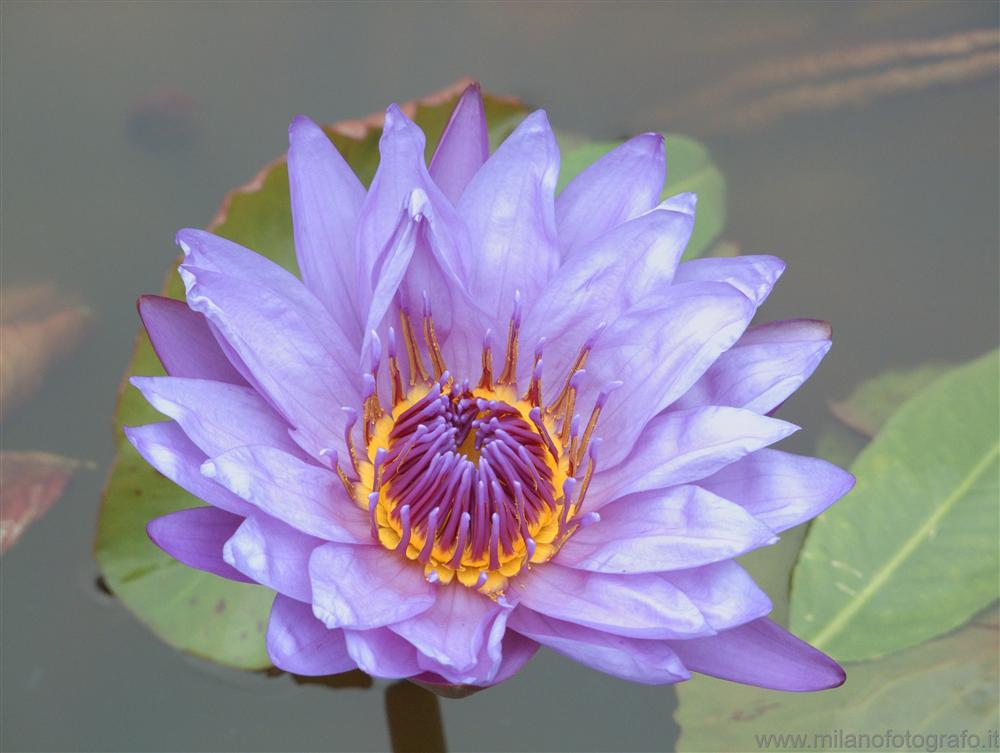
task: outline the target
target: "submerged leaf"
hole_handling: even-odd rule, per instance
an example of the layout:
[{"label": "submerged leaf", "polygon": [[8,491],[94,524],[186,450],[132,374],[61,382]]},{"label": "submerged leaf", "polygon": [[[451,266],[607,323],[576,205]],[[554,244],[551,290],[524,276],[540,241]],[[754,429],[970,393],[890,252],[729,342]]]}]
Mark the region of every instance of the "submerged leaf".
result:
[{"label": "submerged leaf", "polygon": [[0,452],[0,554],[6,552],[20,537],[28,527],[46,513],[63,494],[73,474],[79,467],[79,462],[64,457],[42,452],[5,452]]},{"label": "submerged leaf", "polygon": [[71,304],[50,282],[0,291],[0,416],[0,421],[13,409],[31,397],[54,361],[76,347],[90,322],[91,314],[87,307]]},{"label": "submerged leaf", "polygon": [[998,462],[1000,455],[998,436],[998,364],[996,351],[948,373],[909,399],[886,423],[874,440],[863,450],[851,468],[859,481],[851,494],[819,518],[811,528],[794,573],[791,606],[791,630],[843,662],[873,658],[912,646],[956,627],[998,597]]}]

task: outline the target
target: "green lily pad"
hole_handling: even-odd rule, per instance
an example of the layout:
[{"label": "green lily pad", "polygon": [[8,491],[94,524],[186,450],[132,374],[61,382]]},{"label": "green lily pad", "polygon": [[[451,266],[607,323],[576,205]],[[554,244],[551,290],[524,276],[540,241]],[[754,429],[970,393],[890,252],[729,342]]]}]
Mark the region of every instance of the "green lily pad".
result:
[{"label": "green lily pad", "polygon": [[917,393],[892,415],[850,468],[859,481],[850,495],[821,516],[812,526],[793,574],[791,630],[841,661],[870,659],[912,646],[959,626],[998,597],[998,466],[1000,447],[998,440],[998,353],[994,352],[950,371]]},{"label": "green lily pad", "polygon": [[[148,520],[170,512],[203,504],[148,466],[122,435],[121,425],[139,425],[164,419],[126,381],[132,375],[158,375],[164,373],[145,333],[140,329],[113,419],[117,454],[103,497],[95,546],[96,557],[107,585],[126,607],[163,640],[178,648],[226,665],[254,669],[271,666],[262,639],[273,594],[262,587],[229,581],[181,565],[155,547],[144,533]],[[282,158],[265,167],[250,183],[229,193],[210,230],[253,249],[296,273],[286,163]],[[675,158],[688,169],[675,169],[669,192],[693,190],[705,192],[699,214],[710,227],[721,227],[721,177],[702,147],[687,139],[675,136],[680,152]],[[367,186],[377,168],[380,127],[370,119],[331,126],[324,129]],[[459,86],[404,108],[427,134],[427,155],[431,154],[463,87]],[[492,147],[496,147],[528,112],[524,105],[514,99],[484,95]],[[184,289],[173,267],[162,294],[181,300]],[[567,155],[568,164],[579,164],[574,152]]]},{"label": "green lily pad", "polygon": [[[684,254],[684,260],[705,256],[711,244],[723,229],[726,209],[725,181],[717,166],[713,163],[705,146],[688,137],[674,134],[665,134],[668,170],[663,198],[684,192],[695,192],[698,196],[695,228]],[[559,180],[557,190],[561,191],[570,180],[595,161],[623,142],[619,141],[598,142],[580,145],[578,137],[562,136],[560,140],[565,152],[562,156]]]},{"label": "green lily pad", "polygon": [[[707,677],[698,677],[678,687],[681,702],[674,717],[681,727],[678,751],[796,750],[938,750],[989,747],[985,735],[998,727],[997,614],[992,610],[961,630],[876,662],[849,665],[846,685],[823,693],[782,693],[727,683]],[[900,738],[878,743],[872,737],[886,734],[888,729],[899,735],[911,734],[910,744]],[[957,740],[963,732],[980,735],[980,745],[958,745]],[[927,735],[954,735],[956,743],[949,746],[946,740],[927,741]],[[867,734],[867,743],[858,738]]]},{"label": "green lily pad", "polygon": [[927,363],[914,368],[889,370],[867,380],[857,387],[844,400],[832,402],[830,406],[834,415],[851,428],[869,437],[874,437],[878,430],[904,401],[951,369],[954,365],[941,363]]}]

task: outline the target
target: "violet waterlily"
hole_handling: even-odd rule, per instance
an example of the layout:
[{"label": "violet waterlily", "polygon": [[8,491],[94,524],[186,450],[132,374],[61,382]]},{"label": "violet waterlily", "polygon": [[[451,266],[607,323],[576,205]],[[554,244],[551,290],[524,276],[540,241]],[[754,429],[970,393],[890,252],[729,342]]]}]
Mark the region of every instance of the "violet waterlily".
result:
[{"label": "violet waterlily", "polygon": [[210,505],[151,520],[148,533],[160,547],[187,565],[275,590],[266,643],[275,666],[302,675],[326,675],[357,668],[378,677],[487,687],[511,676],[543,645],[595,669],[630,680],[658,685],[687,679],[692,671],[769,688],[800,691],[834,687],[845,678],[838,664],[767,619],[771,602],[733,558],[776,541],[778,533],[815,516],[851,488],[851,475],[825,462],[767,448],[798,428],[769,415],[810,375],[831,345],[828,326],[808,319],[748,326],[784,268],[771,255],[679,262],[694,225],[695,197],[685,193],[660,202],[666,167],[664,140],[657,134],[641,134],[600,159],[555,195],[560,155],[544,111],[529,115],[491,156],[479,90],[473,86],[460,99],[429,166],[424,161],[425,136],[395,105],[386,111],[379,170],[367,191],[320,128],[302,116],[292,121],[288,159],[296,252],[302,280],[246,248],[198,229],[178,233],[187,303],[151,296],[140,299],[141,317],[169,377],[136,377],[131,381],[169,421],[127,429],[128,437],[148,463]]}]

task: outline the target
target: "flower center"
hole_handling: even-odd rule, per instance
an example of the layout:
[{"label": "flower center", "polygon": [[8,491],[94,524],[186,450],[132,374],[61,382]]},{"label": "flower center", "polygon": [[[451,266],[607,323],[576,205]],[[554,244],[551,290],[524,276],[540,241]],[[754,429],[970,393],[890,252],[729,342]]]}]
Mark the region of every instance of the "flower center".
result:
[{"label": "flower center", "polygon": [[404,388],[393,328],[389,328],[388,373],[392,391],[392,409],[384,410],[377,391],[382,344],[374,337],[371,372],[365,375],[363,430],[365,449],[360,458],[352,437],[358,414],[350,409],[346,438],[355,479],[337,464],[337,470],[348,491],[369,513],[373,535],[384,547],[421,564],[430,581],[448,583],[455,581],[497,598],[509,579],[523,568],[549,560],[574,529],[600,519],[595,513],[580,515],[580,509],[593,473],[598,440],[591,437],[613,384],[601,391],[586,425],[574,411],[579,383],[594,337],[583,346],[557,397],[547,406],[542,405],[542,351],[539,343],[528,390],[519,394],[516,379],[520,322],[519,298],[509,325],[505,363],[500,376],[494,379],[490,332],[484,339],[481,376],[475,388],[466,380],[459,384],[446,369],[425,295],[422,334],[434,377],[429,374],[408,312],[401,309],[401,329],[407,353],[408,388]]}]

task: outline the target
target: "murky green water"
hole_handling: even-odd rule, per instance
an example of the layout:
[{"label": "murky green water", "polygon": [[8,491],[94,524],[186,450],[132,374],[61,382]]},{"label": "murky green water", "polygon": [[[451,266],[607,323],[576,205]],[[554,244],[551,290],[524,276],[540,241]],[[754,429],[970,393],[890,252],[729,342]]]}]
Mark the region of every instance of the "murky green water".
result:
[{"label": "murky green water", "polygon": [[[91,546],[103,478],[112,456],[110,415],[136,327],[135,297],[160,288],[178,227],[207,224],[223,194],[285,149],[287,122],[298,111],[327,122],[362,115],[472,75],[494,92],[514,94],[547,109],[554,125],[606,138],[655,129],[681,130],[707,143],[729,182],[729,222],[725,236],[749,250],[785,257],[789,269],[763,313],[766,318],[810,316],[833,322],[835,347],[822,368],[781,414],[806,427],[787,448],[809,453],[827,414],[827,401],[885,367],[973,357],[996,346],[998,274],[997,71],[959,76],[949,83],[922,82],[906,60],[827,72],[825,82],[902,67],[907,90],[862,91],[856,101],[765,100],[762,94],[801,85],[802,65],[786,66],[792,84],[736,84],[713,100],[697,94],[758,63],[899,40],[939,38],[998,25],[997,3],[477,3],[348,3],[5,2],[2,7],[2,273],[5,287],[52,279],[93,308],[96,324],[80,349],[51,373],[38,397],[3,424],[3,449],[41,449],[93,461],[97,470],[80,472],[67,494],[2,560],[0,741],[4,750],[384,750],[390,746],[385,684],[338,688],[219,669],[167,648],[98,588]],[[674,690],[619,683],[544,651],[516,679],[469,699],[440,703],[450,750],[672,750]],[[428,703],[397,688],[388,695],[395,719]],[[427,713],[423,732],[397,730],[417,750],[434,745]]]}]

